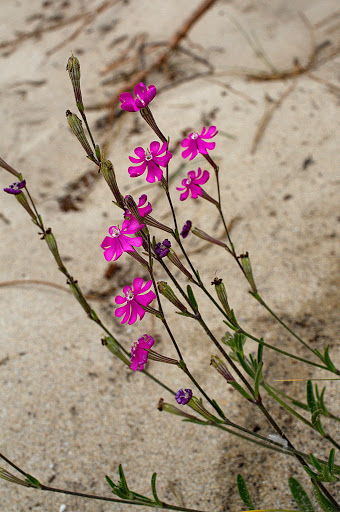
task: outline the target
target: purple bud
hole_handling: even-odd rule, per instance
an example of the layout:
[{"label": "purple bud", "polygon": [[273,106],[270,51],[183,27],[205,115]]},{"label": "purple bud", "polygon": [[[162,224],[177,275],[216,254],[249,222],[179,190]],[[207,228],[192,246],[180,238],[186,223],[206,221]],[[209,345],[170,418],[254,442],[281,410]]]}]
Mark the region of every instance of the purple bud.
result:
[{"label": "purple bud", "polygon": [[178,404],[184,405],[188,403],[190,400],[192,396],[192,390],[190,389],[180,389],[176,394],[175,398]]},{"label": "purple bud", "polygon": [[189,220],[187,220],[182,229],[181,233],[180,233],[183,238],[186,238],[188,235],[190,231],[192,224],[193,223]]},{"label": "purple bud", "polygon": [[154,250],[155,254],[160,258],[162,258],[166,256],[169,252],[170,251],[171,243],[168,239],[166,239],[162,242],[160,242],[155,245]]},{"label": "purple bud", "polygon": [[9,194],[14,194],[16,195],[21,193],[21,189],[25,187],[26,185],[26,181],[24,180],[20,182],[16,182],[12,184],[7,188],[2,189]]}]

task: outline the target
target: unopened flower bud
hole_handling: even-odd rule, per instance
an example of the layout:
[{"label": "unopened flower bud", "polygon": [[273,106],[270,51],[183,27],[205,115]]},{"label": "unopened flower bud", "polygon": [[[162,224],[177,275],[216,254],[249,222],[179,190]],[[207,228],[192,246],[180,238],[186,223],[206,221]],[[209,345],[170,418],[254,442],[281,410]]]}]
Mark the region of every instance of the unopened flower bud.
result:
[{"label": "unopened flower bud", "polygon": [[99,169],[108,185],[115,198],[118,204],[122,209],[124,206],[123,197],[119,190],[112,162],[109,160],[101,160]]},{"label": "unopened flower bud", "polygon": [[167,283],[163,281],[159,281],[158,283],[157,281],[157,286],[160,293],[165,297],[182,312],[187,312],[187,309],[180,301],[176,296],[172,289]]},{"label": "unopened flower bud", "polygon": [[162,397],[159,401],[158,406],[158,410],[160,411],[164,411],[173,414],[181,416],[187,419],[193,419],[191,420],[201,421],[197,418],[187,413],[175,406],[171,404],[165,403]]},{"label": "unopened flower bud", "polygon": [[191,232],[198,237],[202,239],[212,243],[226,248],[227,247],[226,244],[214,238],[206,233],[200,229],[196,227],[191,229]]},{"label": "unopened flower bud", "polygon": [[193,281],[193,278],[189,271],[187,270],[181,262],[176,253],[171,249],[169,253],[167,255],[168,259],[176,266],[187,276],[189,280]]},{"label": "unopened flower bud", "polygon": [[239,257],[240,262],[244,271],[246,277],[250,285],[253,292],[257,294],[257,289],[253,276],[251,264],[248,252],[244,253],[246,254],[241,254]]},{"label": "unopened flower bud", "polygon": [[236,381],[230,373],[225,363],[217,356],[211,356],[211,366],[212,366],[230,383]]},{"label": "unopened flower bud", "polygon": [[228,318],[232,320],[233,316],[230,307],[228,303],[227,293],[224,284],[221,279],[215,278],[212,284],[215,285],[215,289],[219,300],[223,307],[228,317]]},{"label": "unopened flower bud", "polygon": [[85,151],[89,159],[96,162],[95,157],[87,139],[82,125],[82,121],[78,118],[76,114],[74,114],[69,110],[67,110],[66,113],[67,120],[71,130],[81,144]]},{"label": "unopened flower bud", "polygon": [[71,291],[86,313],[91,319],[92,317],[92,311],[90,306],[83,295],[77,282],[78,281],[74,281],[72,282],[68,282]]},{"label": "unopened flower bud", "polygon": [[122,353],[120,348],[118,344],[114,338],[110,337],[104,337],[102,340],[102,345],[105,346],[116,356],[125,364],[129,367],[130,367],[130,360]]},{"label": "unopened flower bud", "polygon": [[50,250],[58,265],[59,269],[63,269],[64,267],[62,260],[59,253],[57,243],[55,238],[50,228],[48,228],[45,233],[43,238],[44,238]]},{"label": "unopened flower bud", "polygon": [[72,84],[77,105],[80,112],[84,112],[84,108],[80,86],[80,67],[79,60],[72,55],[68,60],[66,68],[69,74],[70,79]]}]

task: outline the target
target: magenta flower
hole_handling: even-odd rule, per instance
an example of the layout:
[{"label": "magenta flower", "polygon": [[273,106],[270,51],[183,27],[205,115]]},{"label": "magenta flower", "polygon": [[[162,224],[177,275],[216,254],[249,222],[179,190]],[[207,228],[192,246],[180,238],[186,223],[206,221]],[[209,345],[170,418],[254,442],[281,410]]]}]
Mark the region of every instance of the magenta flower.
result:
[{"label": "magenta flower", "polygon": [[152,291],[147,291],[152,285],[152,280],[147,281],[143,286],[143,278],[135,278],[133,281],[133,287],[129,286],[125,286],[123,289],[124,296],[117,296],[114,301],[118,304],[125,304],[125,305],[115,310],[115,316],[120,317],[124,315],[123,319],[121,323],[125,323],[128,319],[128,324],[130,325],[136,322],[138,315],[141,321],[145,314],[145,311],[141,305],[148,306],[156,297]]},{"label": "magenta flower", "polygon": [[188,235],[192,226],[192,222],[189,220],[187,220],[183,227],[181,232],[180,235],[185,239]]},{"label": "magenta flower", "polygon": [[134,93],[136,97],[135,100],[131,92],[125,92],[120,95],[119,98],[122,103],[121,106],[122,109],[127,111],[134,112],[138,111],[143,108],[147,107],[148,104],[152,101],[155,96],[157,91],[155,86],[151,85],[147,88],[143,82],[141,82],[134,87]]},{"label": "magenta flower", "polygon": [[171,152],[167,151],[167,144],[166,140],[161,147],[159,142],[155,141],[150,144],[150,150],[146,148],[146,152],[142,147],[137,147],[134,151],[138,158],[130,157],[128,158],[132,163],[139,164],[136,166],[132,166],[127,169],[131,177],[141,176],[147,168],[147,175],[146,180],[150,183],[154,183],[157,177],[159,182],[163,177],[163,173],[160,167],[166,167],[172,157]]},{"label": "magenta flower", "polygon": [[[147,196],[148,195],[144,194],[140,196],[139,201],[137,206],[138,208],[139,214],[143,217],[144,217],[152,212],[152,207],[150,202],[147,202]],[[129,210],[125,210],[124,217],[127,219],[132,219],[134,218]]]},{"label": "magenta flower", "polygon": [[116,260],[126,251],[130,251],[134,252],[135,250],[132,246],[139,247],[143,244],[142,237],[128,237],[127,235],[133,234],[145,227],[145,224],[139,224],[135,218],[130,219],[125,219],[121,229],[117,226],[111,226],[108,230],[111,236],[106,236],[100,246],[104,249],[104,256],[107,261]]},{"label": "magenta flower", "polygon": [[154,339],[150,336],[145,334],[134,343],[131,348],[131,364],[130,368],[134,371],[141,371],[144,369],[144,365],[147,363],[148,355],[148,350],[152,347],[154,343]]},{"label": "magenta flower", "polygon": [[184,191],[180,196],[180,200],[183,201],[187,198],[191,191],[191,198],[197,198],[198,196],[202,196],[202,189],[200,185],[204,184],[208,181],[210,174],[206,169],[202,172],[201,168],[198,168],[197,177],[194,171],[188,171],[188,179],[182,180],[183,188],[179,187],[176,187],[177,190]]},{"label": "magenta flower", "polygon": [[181,146],[187,148],[182,153],[182,157],[186,158],[190,155],[189,161],[195,158],[198,153],[205,154],[209,152],[206,150],[213,150],[215,147],[215,142],[207,142],[203,139],[210,139],[215,136],[218,132],[215,126],[210,126],[208,130],[204,127],[203,128],[201,134],[195,133],[191,133],[188,138],[182,140]]}]

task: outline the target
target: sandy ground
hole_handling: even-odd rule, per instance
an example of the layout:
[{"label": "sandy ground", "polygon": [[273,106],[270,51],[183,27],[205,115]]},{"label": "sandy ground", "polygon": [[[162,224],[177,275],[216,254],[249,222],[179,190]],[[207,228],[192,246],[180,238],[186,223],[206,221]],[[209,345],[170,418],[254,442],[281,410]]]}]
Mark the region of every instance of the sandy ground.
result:
[{"label": "sandy ground", "polygon": [[[238,251],[250,251],[257,283],[264,297],[314,347],[336,346],[336,227],[336,171],[339,167],[339,147],[340,15],[338,0],[260,0],[220,0],[197,22],[180,46],[189,51],[172,54],[166,71],[150,73],[145,82],[156,84],[160,91],[151,107],[160,127],[175,145],[185,134],[214,123],[220,131],[214,154],[221,167],[221,184],[226,218],[233,221],[232,235]],[[292,459],[255,448],[219,431],[180,422],[178,418],[156,410],[159,397],[171,401],[171,396],[140,374],[132,374],[101,345],[102,331],[89,321],[73,297],[63,290],[36,284],[0,287],[0,397],[1,451],[40,481],[58,487],[110,496],[104,474],[116,479],[118,464],[122,462],[132,489],[149,494],[151,473],[157,471],[161,498],[171,503],[211,511],[243,511],[235,486],[236,473],[243,472],[257,508],[295,508],[286,483],[292,474],[308,485],[307,479]],[[71,275],[77,278],[85,293],[97,293],[112,288],[109,298],[91,304],[127,349],[143,330],[157,337],[157,351],[176,356],[170,341],[156,320],[146,315],[142,325],[122,326],[113,315],[114,295],[141,271],[127,256],[121,258],[112,279],[105,278],[107,266],[99,246],[109,227],[119,222],[121,213],[112,206],[110,192],[66,126],[65,109],[76,110],[65,65],[72,49],[81,61],[83,95],[94,136],[101,143],[107,135],[105,125],[108,111],[95,109],[113,97],[137,63],[133,59],[104,74],[105,68],[120,56],[135,57],[140,43],[166,41],[200,3],[176,1],[112,1],[100,15],[63,24],[73,17],[96,9],[101,2],[36,0],[29,2],[2,2],[0,28],[1,156],[25,175],[46,225],[52,227]],[[66,284],[32,222],[12,197],[2,194],[0,205],[1,262],[0,281],[31,279]],[[217,275],[225,280],[231,305],[248,330],[305,358],[309,355],[247,294],[248,287],[231,258],[219,249],[209,248],[191,255],[207,284]],[[223,406],[230,419],[266,435],[272,431],[250,404],[243,403],[208,365],[214,347],[194,323],[180,318],[165,304],[171,326],[196,377]],[[155,138],[136,113],[121,116],[110,134],[107,155],[114,163],[123,193],[147,193],[154,206],[154,217],[172,223],[157,186],[146,187],[143,177],[132,181],[127,174],[128,157],[137,145],[146,145]],[[35,491],[1,482],[1,511],[98,512],[135,510],[132,506],[122,506]],[[175,188],[187,171],[205,163],[197,158],[175,179],[172,193],[180,226],[190,217],[195,225],[217,235],[222,232],[214,208],[203,200],[180,202]],[[283,80],[246,80],[245,72],[272,72],[245,40],[239,26],[260,40],[267,57],[279,72],[307,65],[316,48],[313,75],[303,73]],[[266,378],[325,377],[323,371],[266,353],[264,374]],[[296,424],[273,403],[270,408],[297,446],[325,456],[327,448],[303,424]],[[178,369],[151,362],[148,369],[176,390],[190,385]],[[207,309],[206,320],[218,338],[225,334],[224,323],[199,293],[199,304]],[[273,115],[254,152],[252,147],[261,119],[273,107]],[[328,384],[328,402],[332,412],[339,412],[335,382]],[[303,400],[304,384],[294,383],[281,387]],[[214,67],[214,74],[180,82],[184,78],[207,70],[206,60]],[[189,252],[202,246],[192,235],[185,242]],[[12,182],[12,177],[1,169],[1,188]],[[178,149],[173,158],[172,172],[183,163]],[[89,23],[71,40],[67,39],[86,19]],[[214,179],[205,188],[215,196]],[[145,55],[147,64],[161,48]],[[35,37],[21,36],[36,30]],[[274,105],[286,91],[281,105]],[[324,422],[335,435],[334,425]],[[171,80],[177,82],[162,92]],[[165,278],[157,269],[157,279]]]}]

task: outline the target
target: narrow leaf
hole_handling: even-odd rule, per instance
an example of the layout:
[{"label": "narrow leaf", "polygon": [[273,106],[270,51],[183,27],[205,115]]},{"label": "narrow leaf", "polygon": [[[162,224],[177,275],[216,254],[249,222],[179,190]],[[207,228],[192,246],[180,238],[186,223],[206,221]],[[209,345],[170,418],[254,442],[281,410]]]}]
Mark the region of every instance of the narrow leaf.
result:
[{"label": "narrow leaf", "polygon": [[248,490],[246,484],[244,477],[240,474],[238,474],[237,477],[237,485],[239,494],[243,502],[250,510],[254,510],[254,506]]},{"label": "narrow leaf", "polygon": [[193,308],[195,312],[198,312],[198,307],[197,302],[194,295],[193,291],[190,285],[187,285],[187,291],[188,297],[190,304]]},{"label": "narrow leaf", "polygon": [[313,390],[313,385],[311,381],[309,379],[307,382],[307,402],[309,409],[312,414],[316,411],[317,407],[317,406]]},{"label": "narrow leaf", "polygon": [[288,481],[291,492],[293,497],[301,512],[316,512],[306,492],[302,486],[299,481],[292,477]]},{"label": "narrow leaf", "polygon": [[328,460],[328,469],[330,474],[332,475],[334,471],[334,466],[335,452],[335,448],[332,448],[330,452],[330,454]]},{"label": "narrow leaf", "polygon": [[151,480],[151,484],[152,492],[154,499],[157,504],[158,505],[162,507],[163,505],[161,501],[159,499],[157,495],[156,486],[156,481],[157,473],[153,473]]},{"label": "narrow leaf", "polygon": [[262,371],[263,363],[262,361],[259,365],[257,370],[256,373],[254,381],[254,390],[255,398],[258,398],[259,394],[259,386],[262,380]]},{"label": "narrow leaf", "polygon": [[313,489],[316,500],[320,507],[324,512],[336,512],[335,508],[321,492],[317,486],[315,485]]}]

